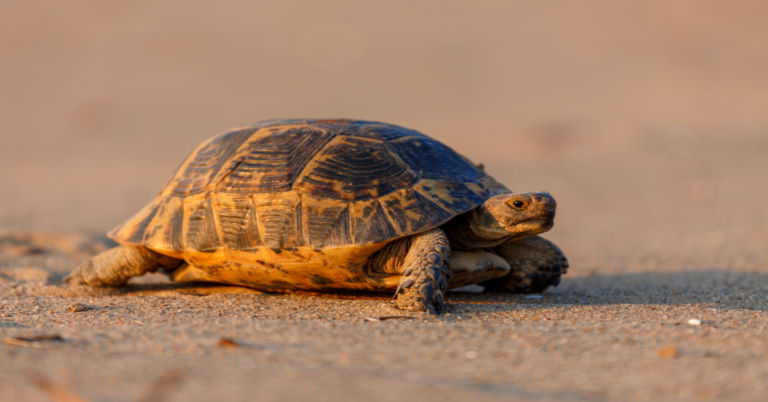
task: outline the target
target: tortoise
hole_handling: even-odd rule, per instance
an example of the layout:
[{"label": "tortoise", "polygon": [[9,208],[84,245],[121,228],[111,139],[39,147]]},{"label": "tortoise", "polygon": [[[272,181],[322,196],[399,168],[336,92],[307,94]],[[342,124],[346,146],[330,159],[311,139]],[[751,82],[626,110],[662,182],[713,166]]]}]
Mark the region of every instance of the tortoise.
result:
[{"label": "tortoise", "polygon": [[175,281],[207,281],[245,286],[267,291],[305,290],[318,291],[358,290],[395,292],[396,306],[407,310],[440,312],[447,289],[481,283],[487,289],[514,292],[539,292],[558,283],[569,265],[559,247],[537,235],[552,228],[557,202],[546,192],[514,193],[451,148],[415,130],[373,121],[292,119],[263,121],[232,129],[201,144],[190,154],[152,202],[109,234],[119,245],[85,261],[67,278],[68,283],[96,286],[121,286],[133,277],[162,269]]}]

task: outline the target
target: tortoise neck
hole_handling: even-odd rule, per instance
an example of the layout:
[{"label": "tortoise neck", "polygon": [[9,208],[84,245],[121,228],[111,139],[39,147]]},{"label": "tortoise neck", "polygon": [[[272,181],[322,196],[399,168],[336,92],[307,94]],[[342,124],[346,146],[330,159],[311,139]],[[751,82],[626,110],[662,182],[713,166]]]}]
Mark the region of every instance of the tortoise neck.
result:
[{"label": "tortoise neck", "polygon": [[481,248],[488,248],[497,246],[505,242],[512,236],[508,233],[501,233],[497,230],[492,230],[492,226],[483,221],[483,212],[480,207],[460,215],[447,222],[442,227],[449,239],[451,248],[459,250],[469,250]]}]

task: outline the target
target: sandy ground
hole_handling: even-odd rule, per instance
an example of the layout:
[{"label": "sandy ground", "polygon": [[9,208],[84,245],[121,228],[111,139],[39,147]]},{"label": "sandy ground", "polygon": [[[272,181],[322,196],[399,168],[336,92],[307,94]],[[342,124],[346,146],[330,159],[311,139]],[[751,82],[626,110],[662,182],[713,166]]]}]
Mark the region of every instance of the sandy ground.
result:
[{"label": "sandy ground", "polygon": [[[347,2],[288,1],[270,5],[241,1],[220,2],[215,9],[198,2],[124,2],[76,1],[45,5],[12,0],[0,6],[0,122],[0,338],[0,400],[328,400],[350,399],[395,400],[764,400],[768,391],[768,179],[768,53],[763,42],[768,32],[761,3],[633,1],[556,2],[492,1],[470,8],[463,2],[389,2],[386,8]],[[295,116],[373,118],[419,129],[458,149],[515,190],[549,190],[560,202],[555,228],[546,236],[560,245],[573,265],[560,286],[535,296],[457,292],[449,294],[447,313],[434,317],[396,311],[388,295],[265,294],[242,288],[176,285],[155,274],[116,290],[71,289],[61,279],[83,259],[111,245],[104,233],[151,199],[184,156],[202,140],[223,129],[258,119]]]}]

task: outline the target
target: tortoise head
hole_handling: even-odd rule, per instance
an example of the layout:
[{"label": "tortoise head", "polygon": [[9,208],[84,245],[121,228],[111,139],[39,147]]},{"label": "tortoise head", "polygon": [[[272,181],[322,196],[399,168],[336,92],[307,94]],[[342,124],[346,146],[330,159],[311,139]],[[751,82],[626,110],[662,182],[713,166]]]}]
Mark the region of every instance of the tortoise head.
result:
[{"label": "tortoise head", "polygon": [[552,228],[556,209],[556,202],[552,196],[544,191],[536,193],[512,194],[504,194],[491,197],[475,210],[469,223],[471,231],[479,238],[489,242],[498,244],[511,239],[520,239],[544,232]]}]

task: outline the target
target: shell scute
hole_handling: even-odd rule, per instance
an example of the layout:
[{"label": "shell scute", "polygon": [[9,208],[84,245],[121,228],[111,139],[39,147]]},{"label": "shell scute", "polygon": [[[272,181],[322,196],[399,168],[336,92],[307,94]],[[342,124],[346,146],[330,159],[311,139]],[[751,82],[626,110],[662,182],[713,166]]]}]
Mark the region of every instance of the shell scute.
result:
[{"label": "shell scute", "polygon": [[382,207],[378,199],[358,201],[350,204],[349,212],[350,218],[350,237],[353,244],[360,244],[373,243],[372,239],[392,239],[403,236],[394,226]]},{"label": "shell scute", "polygon": [[222,246],[222,244],[215,218],[215,215],[210,196],[185,199],[185,208],[189,213],[183,228],[184,240],[185,248],[207,252],[213,251]]},{"label": "shell scute", "polygon": [[301,225],[301,219],[302,215],[300,198],[296,197],[270,197],[267,195],[253,195],[253,201],[254,209],[260,232],[262,244],[274,250],[297,248],[305,244],[302,234]]},{"label": "shell scute", "polygon": [[446,210],[461,213],[458,211],[465,211],[485,201],[490,195],[486,192],[479,194],[472,190],[464,183],[455,183],[432,180],[422,180],[414,186],[415,191]]},{"label": "shell scute", "polygon": [[405,164],[418,173],[425,179],[442,180],[449,183],[456,182],[474,181],[485,175],[473,164],[448,147],[428,137],[413,137],[409,136],[387,143],[391,148]]},{"label": "shell scute", "polygon": [[218,222],[221,232],[221,236],[223,243],[227,248],[235,250],[249,250],[253,249],[261,244],[260,233],[252,200],[250,195],[238,193],[220,193],[215,196],[213,203],[213,208],[216,214],[216,221]]},{"label": "shell scute", "polygon": [[330,199],[353,201],[375,198],[412,184],[417,178],[405,164],[389,151],[386,145],[379,141],[353,137],[339,137],[313,159],[307,167],[306,172],[298,183],[296,188],[300,193],[311,194]]},{"label": "shell scute", "polygon": [[296,127],[281,131],[272,135],[258,136],[242,145],[237,154],[222,171],[220,180],[215,180],[217,191],[248,193],[269,193],[289,191],[305,166],[336,134],[327,132],[310,127]]},{"label": "shell scute", "polygon": [[318,249],[327,246],[351,244],[350,233],[350,219],[349,204],[344,202],[328,202],[327,200],[304,197],[302,201],[302,211],[304,216],[302,220],[304,236],[306,243]]},{"label": "shell scute", "polygon": [[235,153],[242,143],[248,139],[254,131],[251,127],[229,132],[205,142],[192,153],[182,165],[166,187],[171,194],[182,196],[201,193],[206,190],[213,176],[217,174],[224,163],[228,162],[230,157]]},{"label": "shell scute", "polygon": [[161,201],[155,209],[155,214],[150,223],[144,230],[143,242],[146,244],[155,244],[157,248],[165,250],[177,250],[185,248],[182,238],[182,233],[184,214],[182,198],[171,196]]},{"label": "shell scute", "polygon": [[441,207],[408,187],[399,190],[380,198],[380,201],[385,211],[396,230],[400,233],[406,234],[419,232],[430,229],[434,226],[434,222],[442,222],[447,220],[455,215],[453,211],[449,211]]}]

